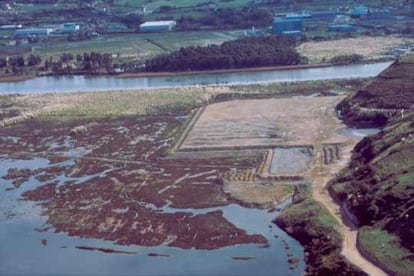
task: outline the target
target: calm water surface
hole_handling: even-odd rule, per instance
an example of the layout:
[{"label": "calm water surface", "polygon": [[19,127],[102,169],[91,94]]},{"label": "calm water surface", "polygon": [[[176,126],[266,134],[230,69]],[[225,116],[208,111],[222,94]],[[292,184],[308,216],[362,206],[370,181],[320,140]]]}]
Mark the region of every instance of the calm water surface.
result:
[{"label": "calm water surface", "polygon": [[377,75],[391,64],[391,62],[381,62],[383,63],[362,64],[343,66],[337,66],[289,70],[260,71],[256,72],[242,72],[211,74],[168,76],[128,78],[118,78],[107,76],[99,76],[95,77],[81,76],[41,77],[29,80],[18,82],[10,82],[0,83],[0,94],[31,93],[70,92],[102,91],[117,90],[168,88],[202,85],[239,84],[290,82],[317,80],[337,79],[373,77]]},{"label": "calm water surface", "polygon": [[[270,243],[270,248],[260,248],[257,244],[230,246],[215,250],[186,250],[164,246],[151,247],[133,246],[119,246],[110,241],[70,237],[63,233],[54,233],[53,229],[46,232],[38,232],[34,228],[43,228],[47,223],[47,218],[41,215],[41,208],[33,202],[19,200],[23,192],[34,188],[42,184],[33,177],[18,189],[6,191],[12,185],[11,181],[0,179],[0,275],[253,275],[288,275],[301,275],[305,268],[303,250],[298,242],[293,239],[271,222],[279,213],[269,213],[265,210],[245,208],[235,204],[224,207],[201,209],[183,209],[161,208],[165,212],[187,211],[196,214],[222,209],[225,218],[249,234],[260,234],[266,237]],[[36,158],[29,160],[6,159],[0,156],[0,177],[6,175],[9,168],[29,168],[33,170],[39,168],[45,168],[50,165],[48,159]],[[89,246],[109,248],[120,250],[137,252],[133,255],[117,254],[106,254],[101,252],[80,250],[75,246]],[[287,253],[283,246],[282,240],[286,240],[290,247],[290,251],[300,260],[298,268],[294,270],[289,269]],[[57,178],[61,184],[69,180],[85,181],[85,179],[69,178],[63,175]],[[233,260],[234,256],[250,256],[257,259],[247,261]],[[147,253],[169,254],[171,257],[149,257]],[[65,166],[74,161],[66,161],[59,165]],[[41,244],[41,240],[47,240],[46,247]]]}]

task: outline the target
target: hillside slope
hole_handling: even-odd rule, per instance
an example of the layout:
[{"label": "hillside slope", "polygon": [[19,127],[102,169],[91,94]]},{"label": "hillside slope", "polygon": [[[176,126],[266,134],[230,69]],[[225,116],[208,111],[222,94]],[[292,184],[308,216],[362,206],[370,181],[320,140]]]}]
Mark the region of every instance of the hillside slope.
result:
[{"label": "hillside slope", "polygon": [[347,124],[363,127],[370,126],[384,126],[392,116],[399,115],[414,107],[414,55],[407,55],[396,61],[388,68],[385,70],[367,86],[342,102],[338,105],[337,109]]},{"label": "hillside slope", "polygon": [[414,98],[414,56],[407,56],[392,65],[364,89],[342,102],[338,107],[347,123],[353,125],[368,125],[385,126],[381,132],[375,135],[364,138],[354,149],[351,162],[329,185],[329,189],[334,198],[342,203],[345,211],[356,225],[360,227],[358,241],[358,245],[361,253],[369,257],[391,274],[402,275],[414,275],[414,114],[413,110]]}]

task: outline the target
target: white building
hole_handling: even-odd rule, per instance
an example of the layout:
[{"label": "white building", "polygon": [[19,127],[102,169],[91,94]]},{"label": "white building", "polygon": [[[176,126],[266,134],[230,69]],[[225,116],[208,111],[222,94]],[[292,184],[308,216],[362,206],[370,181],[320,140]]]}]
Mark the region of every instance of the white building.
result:
[{"label": "white building", "polygon": [[176,25],[176,21],[148,21],[150,22],[146,22],[140,25],[140,32],[156,32],[171,31]]},{"label": "white building", "polygon": [[1,25],[0,28],[2,30],[11,30],[20,29],[22,28],[22,24],[12,24],[8,25]]}]

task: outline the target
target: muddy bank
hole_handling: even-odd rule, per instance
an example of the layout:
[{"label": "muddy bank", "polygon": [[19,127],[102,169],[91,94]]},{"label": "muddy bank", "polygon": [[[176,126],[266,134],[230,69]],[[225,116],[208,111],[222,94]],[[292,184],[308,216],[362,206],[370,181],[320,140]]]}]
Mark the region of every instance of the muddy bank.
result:
[{"label": "muddy bank", "polygon": [[36,78],[36,76],[34,75],[12,75],[8,76],[0,76],[0,82],[16,82],[23,81]]},{"label": "muddy bank", "polygon": [[333,65],[326,63],[322,63],[320,64],[302,64],[298,65],[276,66],[262,67],[231,69],[210,70],[196,71],[170,72],[149,72],[127,73],[123,73],[116,76],[119,78],[129,78],[146,77],[169,76],[193,75],[206,74],[218,74],[227,73],[250,72],[270,71],[285,70],[289,70],[302,69],[315,68],[328,67]]},{"label": "muddy bank", "polygon": [[[216,211],[197,214],[177,211],[167,212],[160,211],[160,207],[167,206],[174,208],[209,208],[217,206],[226,206],[232,202],[223,191],[218,179],[226,171],[231,168],[251,168],[258,162],[257,158],[244,158],[240,160],[229,157],[188,162],[184,160],[166,160],[161,158],[174,141],[169,135],[173,129],[181,125],[185,117],[168,114],[156,116],[113,121],[107,120],[89,126],[86,132],[75,135],[68,135],[75,125],[40,125],[33,121],[29,121],[19,126],[2,130],[2,136],[6,137],[12,134],[19,137],[18,141],[11,139],[0,139],[0,145],[4,153],[32,158],[40,156],[50,162],[50,167],[31,170],[27,168],[10,168],[2,179],[13,181],[16,190],[33,178],[44,184],[23,194],[23,199],[40,202],[49,223],[59,232],[65,232],[72,236],[112,240],[121,245],[133,244],[147,246],[167,245],[182,248],[212,249],[236,244],[253,243],[266,244],[267,240],[262,235],[250,235],[225,219],[221,211]],[[182,115],[188,114],[184,110]]]},{"label": "muddy bank", "polygon": [[[0,254],[5,256],[0,267],[0,274],[46,274],[62,275],[69,272],[75,274],[110,275],[130,274],[151,275],[222,275],[229,272],[239,275],[249,275],[252,270],[264,275],[272,274],[276,269],[286,275],[298,275],[304,270],[303,255],[300,245],[277,227],[269,227],[271,221],[278,213],[268,213],[264,210],[248,209],[230,202],[217,183],[217,174],[229,167],[248,168],[255,165],[255,159],[245,155],[240,156],[236,159],[225,156],[204,160],[162,161],[163,150],[161,141],[169,136],[170,127],[182,124],[183,118],[176,116],[160,116],[153,119],[109,120],[98,122],[97,126],[89,126],[86,135],[69,136],[69,131],[78,125],[66,124],[38,125],[33,121],[23,125],[1,130],[1,156],[0,179],[1,187],[13,187],[10,191],[0,190],[0,236],[7,232],[8,240],[3,243]],[[12,185],[13,178],[29,177],[17,188]],[[290,268],[288,254],[300,260],[299,265]],[[280,239],[286,240],[290,248],[288,252],[280,245]],[[248,261],[235,260],[231,257],[247,257],[256,258]],[[19,200],[21,193],[35,201]],[[155,247],[137,246],[137,244],[159,244]],[[111,254],[118,252],[136,252],[136,254]],[[159,122],[168,122],[165,130],[160,132],[164,125]],[[26,210],[20,210],[20,205],[28,206]],[[125,146],[122,137],[129,141]],[[198,250],[194,248],[215,249],[211,250]],[[122,154],[133,156],[127,159]],[[39,217],[38,211],[45,216]],[[22,265],[21,258],[26,260]],[[195,265],[188,267],[189,262]]]}]

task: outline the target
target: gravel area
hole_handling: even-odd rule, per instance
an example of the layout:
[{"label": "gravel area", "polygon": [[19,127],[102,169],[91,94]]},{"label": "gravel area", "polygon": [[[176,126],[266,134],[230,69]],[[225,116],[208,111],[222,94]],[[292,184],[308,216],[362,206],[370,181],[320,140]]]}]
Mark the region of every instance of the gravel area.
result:
[{"label": "gravel area", "polygon": [[275,148],[274,151],[272,161],[270,167],[270,174],[294,174],[306,171],[309,167],[311,161],[313,157],[313,152],[311,148]]}]

